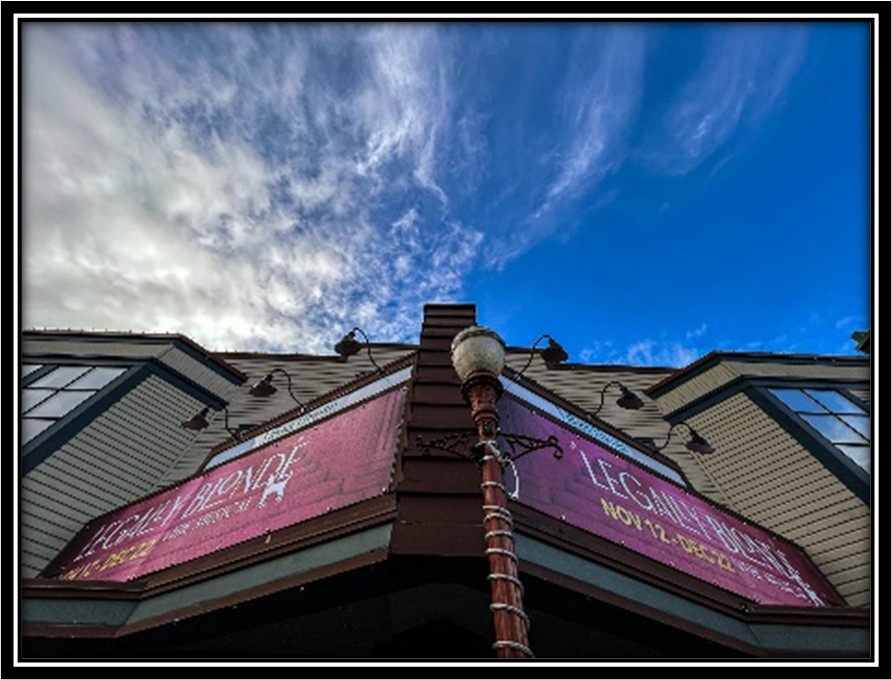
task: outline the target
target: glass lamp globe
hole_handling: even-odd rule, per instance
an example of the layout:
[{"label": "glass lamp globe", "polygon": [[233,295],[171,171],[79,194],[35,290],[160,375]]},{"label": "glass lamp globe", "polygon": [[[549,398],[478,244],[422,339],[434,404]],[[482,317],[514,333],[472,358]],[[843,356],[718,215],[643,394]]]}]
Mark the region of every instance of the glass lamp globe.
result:
[{"label": "glass lamp globe", "polygon": [[453,365],[460,379],[464,382],[470,375],[480,372],[485,372],[496,376],[500,375],[505,363],[505,344],[501,337],[493,330],[479,326],[472,326],[458,333],[452,341],[451,350],[451,357]]}]

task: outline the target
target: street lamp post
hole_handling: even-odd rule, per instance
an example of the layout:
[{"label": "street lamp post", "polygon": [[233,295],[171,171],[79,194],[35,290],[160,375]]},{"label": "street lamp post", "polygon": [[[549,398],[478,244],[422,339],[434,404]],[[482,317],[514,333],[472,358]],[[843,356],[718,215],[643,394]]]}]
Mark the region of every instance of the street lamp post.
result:
[{"label": "street lamp post", "polygon": [[477,433],[477,443],[472,449],[472,456],[481,468],[485,536],[491,591],[493,621],[496,640],[494,646],[498,658],[532,658],[533,654],[529,646],[528,635],[529,622],[523,608],[523,588],[519,575],[514,543],[512,518],[507,506],[507,493],[504,485],[503,466],[508,460],[498,449],[499,419],[497,401],[503,391],[499,377],[505,362],[505,346],[501,338],[494,331],[481,327],[473,326],[457,334],[452,344],[452,363],[462,382],[462,394],[470,406]]}]

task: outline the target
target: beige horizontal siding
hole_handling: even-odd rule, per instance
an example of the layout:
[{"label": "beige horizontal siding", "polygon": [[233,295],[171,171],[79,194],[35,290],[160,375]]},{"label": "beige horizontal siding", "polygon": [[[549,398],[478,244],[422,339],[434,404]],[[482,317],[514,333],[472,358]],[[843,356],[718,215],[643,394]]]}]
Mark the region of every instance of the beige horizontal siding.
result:
[{"label": "beige horizontal siding", "polygon": [[852,606],[863,606],[869,603],[870,580],[869,567],[871,557],[869,509],[811,454],[745,394],[738,393],[693,417],[690,422],[715,447],[715,454],[699,457],[699,462],[712,476],[728,498],[733,509],[793,541],[807,551],[816,564]]},{"label": "beige horizontal siding", "polygon": [[822,361],[811,363],[749,362],[728,360],[727,365],[739,375],[758,377],[777,377],[855,381],[870,381],[870,369],[868,365],[833,364]]},{"label": "beige horizontal siding", "polygon": [[670,414],[684,407],[699,398],[721,387],[738,377],[733,367],[726,362],[722,362],[686,380],[668,392],[657,397],[656,401],[663,413]]},{"label": "beige horizontal siding", "polygon": [[212,393],[220,396],[225,399],[235,390],[238,379],[231,375],[221,375],[219,367],[212,368],[203,364],[184,351],[174,346],[169,346],[157,359],[179,373],[187,377]]}]

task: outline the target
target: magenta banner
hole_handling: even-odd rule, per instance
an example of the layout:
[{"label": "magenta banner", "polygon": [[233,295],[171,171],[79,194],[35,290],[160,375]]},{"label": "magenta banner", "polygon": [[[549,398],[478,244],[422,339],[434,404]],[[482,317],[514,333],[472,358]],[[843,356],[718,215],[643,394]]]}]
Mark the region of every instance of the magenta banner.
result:
[{"label": "magenta banner", "polygon": [[128,581],[175,565],[384,493],[390,481],[405,390],[397,389],[322,423],[295,433],[183,483],[106,516],[83,532],[67,547],[60,565],[53,570],[59,579]]},{"label": "magenta banner", "polygon": [[555,435],[566,455],[558,461],[548,452],[533,453],[518,460],[513,470],[506,470],[506,485],[519,502],[556,517],[645,556],[758,603],[809,606],[840,605],[845,603],[805,554],[793,544],[776,537],[760,527],[734,517],[722,509],[576,433],[532,411],[529,407],[506,394],[499,402],[502,430],[543,439]]}]

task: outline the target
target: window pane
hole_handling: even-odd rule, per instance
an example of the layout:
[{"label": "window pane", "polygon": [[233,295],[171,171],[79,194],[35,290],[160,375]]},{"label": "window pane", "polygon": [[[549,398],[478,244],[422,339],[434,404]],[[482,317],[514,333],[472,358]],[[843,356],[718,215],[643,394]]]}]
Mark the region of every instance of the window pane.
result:
[{"label": "window pane", "polygon": [[103,387],[120,375],[126,370],[122,368],[96,367],[69,385],[67,389],[99,389]]},{"label": "window pane", "polygon": [[60,388],[65,386],[73,380],[87,372],[91,368],[88,366],[62,366],[55,369],[30,385],[33,387],[51,387]]},{"label": "window pane", "polygon": [[43,365],[30,364],[26,364],[22,366],[22,370],[21,375],[23,378],[27,376],[35,371],[40,369]]},{"label": "window pane", "polygon": [[837,448],[869,474],[871,473],[870,458],[870,447],[864,446],[838,445]]},{"label": "window pane", "polygon": [[55,391],[51,389],[35,389],[27,388],[22,390],[21,405],[21,410],[23,414],[36,405],[51,396]]},{"label": "window pane", "polygon": [[840,418],[856,430],[869,441],[871,436],[870,427],[870,419],[865,416],[861,416],[845,415]]},{"label": "window pane", "polygon": [[92,396],[95,392],[85,391],[74,391],[72,392],[62,391],[42,403],[30,411],[28,415],[36,417],[42,417],[59,418],[65,415],[78,405]]},{"label": "window pane", "polygon": [[864,410],[838,392],[831,390],[805,390],[809,395],[817,400],[834,413],[859,414],[865,414]]},{"label": "window pane", "polygon": [[803,391],[796,389],[772,389],[770,391],[794,411],[800,412],[822,413],[827,410],[807,396]]},{"label": "window pane", "polygon": [[22,420],[22,437],[23,443],[26,443],[46,429],[56,421],[52,420],[43,420],[27,418]]},{"label": "window pane", "polygon": [[803,415],[802,418],[834,444],[839,443],[849,443],[862,444],[866,441],[854,431],[848,427],[836,417],[829,415],[825,416],[817,415]]}]

